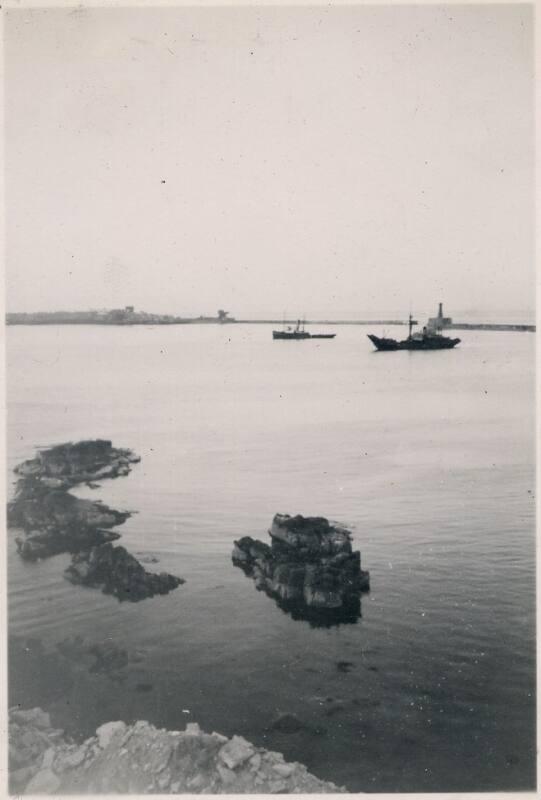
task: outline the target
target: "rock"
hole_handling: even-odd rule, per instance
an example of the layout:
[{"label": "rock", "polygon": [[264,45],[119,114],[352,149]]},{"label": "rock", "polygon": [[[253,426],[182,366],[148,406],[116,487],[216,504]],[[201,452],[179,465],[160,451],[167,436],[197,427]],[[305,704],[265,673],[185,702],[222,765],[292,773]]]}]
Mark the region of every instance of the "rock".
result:
[{"label": "rock", "polygon": [[276,718],[271,725],[272,729],[284,733],[295,733],[306,728],[306,726],[296,715],[289,713],[283,713]]},{"label": "rock", "polygon": [[47,730],[51,727],[50,714],[37,707],[26,710],[15,708],[9,710],[10,719],[14,722],[22,724],[30,724],[34,727]]},{"label": "rock", "polygon": [[304,550],[317,556],[336,554],[342,552],[351,553],[351,534],[345,529],[335,526],[331,526],[327,519],[320,517],[304,517],[300,515],[292,517],[286,514],[276,514],[271,525],[269,532],[272,538],[298,550]]},{"label": "rock", "polygon": [[43,755],[41,764],[41,768],[51,768],[53,764],[55,753],[54,748],[50,747],[45,751]]},{"label": "rock", "polygon": [[277,793],[286,791],[287,785],[285,781],[281,780],[277,780],[273,781],[269,781],[268,788],[271,793]]},{"label": "rock", "polygon": [[251,758],[249,764],[250,762],[250,767],[251,771],[256,772],[258,771],[261,765],[261,756],[259,753],[255,753]]},{"label": "rock", "polygon": [[369,589],[369,574],[361,569],[360,553],[351,549],[351,532],[337,525],[331,525],[327,519],[276,514],[270,527],[271,546],[247,536],[235,541],[232,556],[233,562],[255,581],[256,587],[275,599],[279,606],[296,618],[306,619],[315,625],[328,625],[356,621],[360,615],[360,593]]},{"label": "rock", "polygon": [[60,445],[40,451],[35,459],[23,462],[14,469],[18,477],[14,498],[8,505],[8,524],[23,530],[26,537],[31,537],[27,543],[20,537],[18,544],[20,554],[26,558],[42,558],[62,552],[71,552],[110,540],[113,536],[104,536],[104,531],[121,524],[129,517],[129,513],[116,511],[93,501],[74,497],[68,490],[72,487],[89,481],[92,475],[98,472],[102,476],[116,477],[119,473],[125,474],[127,466],[135,458],[130,451],[114,449],[109,440],[94,440]]},{"label": "rock", "polygon": [[61,779],[49,768],[38,771],[30,781],[26,787],[26,793],[31,794],[52,794],[61,786]]},{"label": "rock", "polygon": [[150,683],[138,683],[134,686],[134,690],[140,692],[149,692],[153,690],[153,685]]},{"label": "rock", "polygon": [[346,710],[346,706],[343,701],[337,700],[329,700],[325,705],[323,709],[324,716],[330,717],[340,713]]},{"label": "rock", "polygon": [[143,566],[123,546],[114,546],[107,543],[73,555],[71,564],[63,573],[72,583],[101,588],[105,594],[112,594],[120,600],[135,602],[159,594],[166,594],[183,583],[184,579],[164,573],[159,574],[146,572]]},{"label": "rock", "polygon": [[117,467],[121,458],[123,463],[134,463],[139,459],[131,451],[113,448],[111,440],[87,440],[74,443],[68,443],[41,450],[32,462],[26,462],[27,465],[38,466],[40,475],[51,477],[67,477],[78,482],[89,475],[105,468]]},{"label": "rock", "polygon": [[206,784],[206,778],[203,774],[199,774],[194,777],[189,779],[187,782],[187,787],[192,790],[201,790],[204,785]]},{"label": "rock", "polygon": [[28,460],[23,462],[14,468],[14,472],[24,477],[31,477],[40,475],[42,468],[40,463],[38,459],[33,460]]},{"label": "rock", "polygon": [[23,530],[24,536],[16,536],[17,549],[23,559],[34,561],[65,552],[72,554],[72,562],[64,573],[72,583],[95,587],[122,600],[138,601],[159,594],[166,594],[184,582],[181,578],[164,573],[157,574],[146,572],[142,564],[122,547],[112,547],[110,543],[119,538],[119,534],[111,529],[123,524],[130,516],[129,512],[118,511],[98,502],[75,497],[67,490],[81,483],[93,484],[92,479],[112,478],[129,474],[131,464],[139,460],[131,451],[113,448],[110,440],[89,440],[76,443],[64,444],[40,451],[35,459],[24,462],[14,469],[19,476],[14,498],[8,505],[8,525]]},{"label": "rock", "polygon": [[160,776],[157,781],[158,787],[163,791],[169,784],[171,779],[171,775],[170,771],[166,769]]},{"label": "rock", "polygon": [[38,492],[19,485],[15,499],[8,506],[8,520],[10,525],[23,529],[25,537],[17,537],[17,544],[20,555],[27,559],[45,558],[63,552],[73,552],[119,538],[119,534],[108,530],[122,524],[129,518],[130,513],[116,511],[99,502],[74,497],[68,491],[54,490],[47,491],[41,487]]},{"label": "rock", "polygon": [[94,664],[90,667],[89,671],[98,673],[107,674],[111,676],[117,673],[127,667],[129,662],[129,657],[126,650],[117,646],[113,641],[107,641],[98,642],[91,644],[87,647],[87,652],[95,658]]},{"label": "rock", "polygon": [[231,740],[220,749],[218,756],[230,769],[234,769],[238,766],[243,763],[254,755],[254,749],[252,745],[243,738],[235,735]]},{"label": "rock", "polygon": [[185,734],[191,736],[199,736],[201,732],[200,725],[199,727],[198,723],[191,722],[186,725]]},{"label": "rock", "polygon": [[295,769],[294,765],[290,764],[282,763],[277,763],[273,765],[273,770],[281,776],[281,777],[286,778],[290,777],[293,773]]},{"label": "rock", "polygon": [[[88,793],[112,794],[177,793],[187,792],[201,794],[226,793],[272,793],[290,791],[295,787],[304,793],[323,793],[343,791],[331,783],[318,780],[300,764],[284,762],[282,755],[258,748],[238,735],[222,743],[223,736],[205,734],[196,723],[189,723],[186,731],[158,730],[143,720],[130,726],[118,721],[106,723],[98,728],[95,736],[76,746],[66,738],[47,743],[45,759],[42,752],[27,752],[23,759],[10,757],[10,787],[18,794],[33,793],[78,795]],[[33,727],[31,720],[36,713],[34,709],[31,714],[23,714],[23,722],[17,723],[10,717],[10,750],[19,751],[23,735],[28,735],[31,742],[36,733],[47,741],[48,731]]]},{"label": "rock", "polygon": [[62,770],[74,768],[80,765],[86,759],[87,752],[85,747],[79,747],[72,752],[65,755],[63,757],[61,760],[60,769]]},{"label": "rock", "polygon": [[234,782],[236,777],[234,772],[220,764],[217,765],[217,770],[223,783],[228,785]]},{"label": "rock", "polygon": [[22,788],[26,786],[34,775],[36,771],[33,766],[30,766],[17,769],[10,769],[9,777],[10,779],[10,788],[12,794],[19,794]]},{"label": "rock", "polygon": [[126,726],[124,722],[120,721],[109,722],[99,727],[96,732],[98,739],[99,746],[104,749],[109,745],[113,737],[114,737],[125,732]]}]

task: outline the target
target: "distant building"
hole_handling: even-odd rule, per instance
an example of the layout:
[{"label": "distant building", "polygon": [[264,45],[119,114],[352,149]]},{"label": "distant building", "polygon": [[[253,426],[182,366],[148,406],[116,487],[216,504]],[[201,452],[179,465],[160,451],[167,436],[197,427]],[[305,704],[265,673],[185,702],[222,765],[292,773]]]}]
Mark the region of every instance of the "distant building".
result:
[{"label": "distant building", "polygon": [[134,313],[134,306],[133,306],[130,305],[125,307],[125,311],[128,313]]},{"label": "distant building", "polygon": [[443,316],[443,308],[442,303],[439,303],[438,316],[428,319],[427,328],[434,331],[440,331],[444,328],[449,327],[452,323],[452,318]]}]

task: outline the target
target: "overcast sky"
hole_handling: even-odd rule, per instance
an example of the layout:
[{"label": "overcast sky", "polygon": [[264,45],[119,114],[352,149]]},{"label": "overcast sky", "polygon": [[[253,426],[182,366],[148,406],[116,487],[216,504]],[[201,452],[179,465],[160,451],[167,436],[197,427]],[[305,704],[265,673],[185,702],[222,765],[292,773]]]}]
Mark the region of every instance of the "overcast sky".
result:
[{"label": "overcast sky", "polygon": [[12,311],[116,307],[128,304],[150,311],[199,314],[225,307],[238,316],[270,314],[360,316],[369,312],[430,309],[442,299],[447,309],[532,310],[534,302],[533,129],[532,9],[526,5],[419,6],[171,8],[9,10],[6,14],[7,308]]}]

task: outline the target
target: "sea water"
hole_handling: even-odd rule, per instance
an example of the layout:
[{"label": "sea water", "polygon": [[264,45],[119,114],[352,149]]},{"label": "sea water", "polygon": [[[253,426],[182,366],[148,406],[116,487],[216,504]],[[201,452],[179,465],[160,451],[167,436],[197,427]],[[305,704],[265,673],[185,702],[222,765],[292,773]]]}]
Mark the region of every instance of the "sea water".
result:
[{"label": "sea water", "polygon": [[[11,468],[43,446],[86,438],[111,438],[115,446],[132,448],[143,458],[129,476],[75,492],[136,513],[120,528],[121,542],[134,555],[159,559],[145,568],[180,575],[187,582],[169,595],[130,604],[65,581],[66,555],[26,564],[17,556],[13,531],[8,534],[10,665],[10,703],[45,706],[58,726],[75,736],[88,736],[105,720],[143,720],[175,730],[194,720],[205,730],[238,735],[307,765],[312,773],[356,791],[475,791],[534,788],[535,778],[535,646],[534,337],[532,333],[463,331],[461,344],[451,351],[375,353],[365,334],[382,329],[337,325],[335,340],[272,341],[271,326],[238,324],[140,327],[50,326],[8,327],[8,493],[13,491]],[[325,516],[349,526],[371,577],[371,591],[362,597],[362,616],[353,624],[317,628],[284,612],[230,561],[234,539],[247,535],[269,542],[268,529],[275,512]],[[129,666],[120,673],[92,672],[85,663],[66,665],[58,655],[57,644],[77,635],[89,643],[110,642],[129,653]],[[272,727],[281,713],[295,714],[301,727],[290,734]],[[405,328],[388,328],[385,335],[403,337]]]}]

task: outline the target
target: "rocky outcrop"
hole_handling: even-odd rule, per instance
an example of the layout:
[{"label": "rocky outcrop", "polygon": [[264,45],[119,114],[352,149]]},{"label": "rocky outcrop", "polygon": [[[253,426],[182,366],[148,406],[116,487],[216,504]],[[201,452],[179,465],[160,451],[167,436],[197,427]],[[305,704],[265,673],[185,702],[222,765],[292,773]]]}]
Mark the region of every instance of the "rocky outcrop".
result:
[{"label": "rocky outcrop", "polygon": [[369,573],[361,569],[360,552],[352,550],[351,534],[348,530],[337,525],[331,525],[327,519],[320,517],[308,517],[277,514],[274,518],[270,529],[271,545],[246,536],[234,542],[232,557],[234,564],[242,568],[244,572],[255,580],[256,587],[275,599],[279,606],[296,618],[307,619],[314,624],[329,625],[344,622],[354,622],[360,615],[360,593],[369,589]]},{"label": "rocky outcrop", "polygon": [[25,559],[34,560],[66,552],[77,552],[84,548],[90,548],[119,538],[119,534],[111,532],[110,529],[122,524],[129,518],[130,513],[117,511],[99,502],[78,498],[69,493],[69,489],[82,483],[129,474],[132,464],[141,460],[131,450],[114,448],[109,440],[90,440],[72,444],[64,444],[39,451],[37,457],[23,462],[13,470],[18,476],[14,498],[8,505],[8,524],[23,531],[25,536],[18,536],[16,540],[19,553]]},{"label": "rocky outcrop", "polygon": [[129,726],[120,721],[108,722],[97,729],[96,735],[79,744],[71,741],[59,730],[52,728],[49,715],[37,708],[29,710],[11,709],[9,716],[9,746],[10,790],[11,794],[94,793],[168,794],[321,793],[338,793],[346,790],[314,777],[302,764],[286,762],[281,754],[256,747],[239,735],[229,739],[217,733],[205,734],[196,723],[189,723],[184,731],[159,730],[143,720]]},{"label": "rocky outcrop", "polygon": [[99,588],[106,594],[112,594],[120,600],[128,600],[134,602],[159,594],[166,594],[186,581],[166,573],[148,573],[140,562],[123,547],[103,544],[73,556],[70,566],[65,571],[65,575],[72,583]]},{"label": "rocky outcrop", "polygon": [[138,601],[157,594],[165,594],[185,581],[167,573],[155,574],[147,572],[139,562],[122,547],[115,547],[110,543],[119,538],[119,534],[111,529],[123,524],[130,516],[130,512],[114,510],[99,502],[75,497],[68,490],[83,483],[96,488],[95,481],[129,475],[132,465],[141,459],[130,450],[114,448],[110,440],[89,440],[80,442],[63,444],[41,450],[35,458],[23,462],[14,469],[18,477],[14,498],[8,505],[8,525],[21,530],[24,534],[16,537],[18,552],[26,560],[42,559],[65,552],[72,553],[72,563],[64,573],[71,582],[98,588],[122,600]]},{"label": "rocky outcrop", "polygon": [[39,481],[49,488],[65,488],[88,481],[94,481],[130,474],[130,464],[139,462],[140,458],[130,450],[113,448],[111,440],[87,440],[76,443],[68,443],[41,450],[35,458],[23,462],[14,469],[20,477]]},{"label": "rocky outcrop", "polygon": [[8,514],[8,525],[24,530],[26,535],[16,537],[17,550],[24,560],[35,560],[45,558],[64,552],[75,552],[118,539],[121,535],[108,529],[122,524],[130,517],[130,513],[117,511],[101,503],[75,497],[66,491],[57,490],[34,492],[30,495],[24,489],[11,504]]}]

